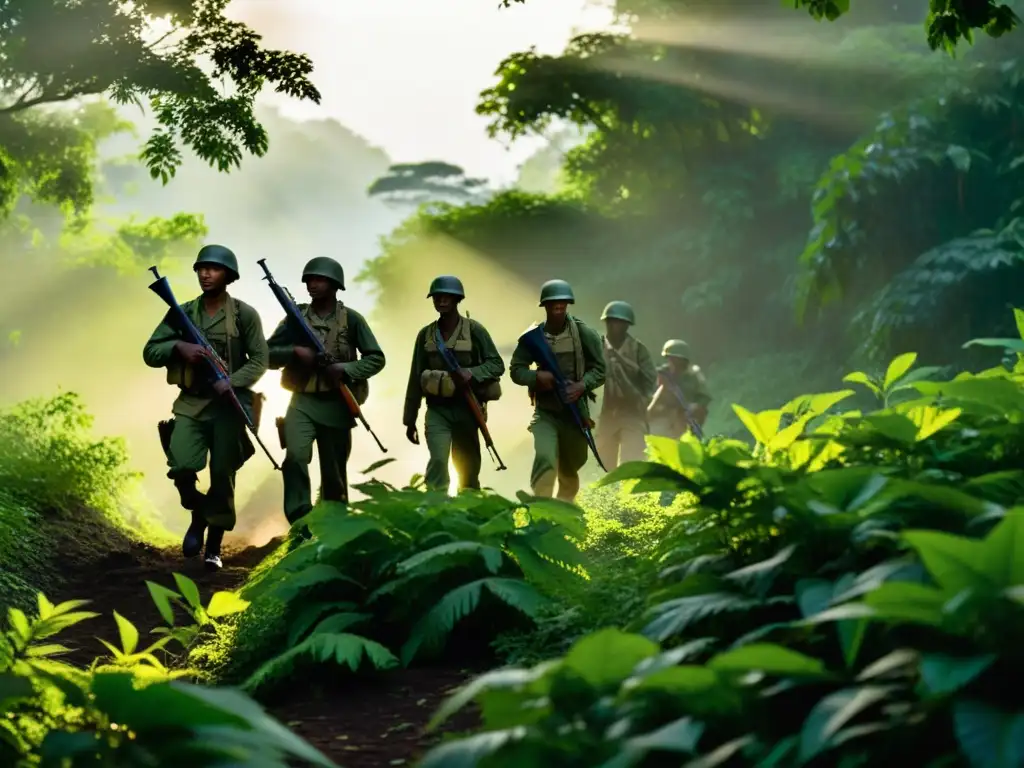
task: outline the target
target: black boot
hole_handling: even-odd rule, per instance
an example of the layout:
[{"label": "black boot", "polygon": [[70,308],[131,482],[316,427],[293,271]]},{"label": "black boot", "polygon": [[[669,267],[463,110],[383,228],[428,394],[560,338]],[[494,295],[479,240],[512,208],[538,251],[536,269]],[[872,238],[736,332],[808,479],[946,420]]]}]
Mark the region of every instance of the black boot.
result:
[{"label": "black boot", "polygon": [[224,529],[214,526],[210,526],[206,542],[205,557],[205,565],[207,570],[216,571],[220,570],[223,565],[220,555],[222,541],[224,533]]},{"label": "black boot", "polygon": [[195,472],[184,472],[179,475],[172,478],[179,495],[181,506],[185,509],[193,512],[198,511],[206,500],[206,495],[197,489],[198,478]]},{"label": "black boot", "polygon": [[[185,558],[191,558],[199,555],[203,548],[204,539],[204,535],[206,531],[206,523],[202,515],[196,512],[192,512],[192,520],[185,534],[182,544],[182,552]],[[213,532],[211,528],[211,536]]]}]

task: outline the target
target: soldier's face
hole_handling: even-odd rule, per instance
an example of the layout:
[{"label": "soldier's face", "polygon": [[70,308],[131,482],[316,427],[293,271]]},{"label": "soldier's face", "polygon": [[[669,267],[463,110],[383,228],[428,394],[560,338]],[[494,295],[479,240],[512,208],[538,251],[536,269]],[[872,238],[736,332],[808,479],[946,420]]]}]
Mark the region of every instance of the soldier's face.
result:
[{"label": "soldier's face", "polygon": [[689,366],[689,361],[686,359],[675,357],[669,357],[668,360],[669,366],[674,374],[678,374],[685,373]]},{"label": "soldier's face", "polygon": [[620,340],[624,338],[628,330],[629,324],[622,320],[614,318],[609,318],[606,322],[606,330],[608,338],[614,340]]},{"label": "soldier's face", "polygon": [[457,298],[449,294],[437,293],[432,298],[435,311],[442,315],[448,314],[455,310],[457,303]]},{"label": "soldier's face", "polygon": [[203,293],[217,292],[226,289],[228,273],[225,268],[217,265],[205,264],[200,264],[196,270],[198,280]]},{"label": "soldier's face", "polygon": [[312,300],[316,300],[328,297],[334,292],[334,285],[329,279],[319,276],[310,276],[306,281],[307,290]]},{"label": "soldier's face", "polygon": [[568,305],[568,302],[564,301],[553,301],[545,303],[545,308],[548,320],[557,322],[562,320],[566,317]]}]

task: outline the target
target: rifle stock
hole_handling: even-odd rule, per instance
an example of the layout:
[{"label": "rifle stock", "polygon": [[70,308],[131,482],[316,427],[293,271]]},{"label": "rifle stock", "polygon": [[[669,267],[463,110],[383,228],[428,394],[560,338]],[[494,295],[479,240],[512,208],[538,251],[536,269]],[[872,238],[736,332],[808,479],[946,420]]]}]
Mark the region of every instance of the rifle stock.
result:
[{"label": "rifle stock", "polygon": [[441,334],[439,327],[435,326],[435,343],[444,362],[456,386],[462,393],[483,437],[488,451],[497,465],[498,471],[507,469],[497,452],[480,403],[468,384],[464,384],[459,373],[462,369],[454,355],[447,347]]},{"label": "rifle stock", "polygon": [[[608,472],[599,454],[591,429],[584,420],[581,412],[576,402],[568,402],[566,393],[567,380],[560,368],[552,350],[545,337],[542,325],[538,325],[523,333],[519,338],[519,342],[523,344],[533,352],[533,356],[540,368],[552,374],[555,379],[555,391],[564,407],[568,409],[577,426],[583,434],[594,457],[601,469]],[[567,318],[567,322],[574,322],[571,318]]]},{"label": "rifle stock", "polygon": [[[211,345],[179,305],[166,278],[159,275],[157,266],[148,268],[157,279],[148,287],[167,304],[180,331],[194,344],[202,346],[205,358],[216,381],[230,381],[230,371]],[[228,388],[226,393],[234,408],[241,417],[246,427],[271,462],[275,470],[280,471],[280,467],[258,435],[255,424],[239,400],[233,388]]]},{"label": "rifle stock", "polygon": [[[305,338],[308,343],[315,351],[320,364],[323,368],[335,361],[327,351],[322,342],[306,321],[289,291],[275,280],[266,264],[266,259],[261,259],[256,262],[263,270],[270,289],[284,310],[288,319]],[[343,381],[338,381],[338,391],[352,416],[367,430],[383,453],[387,451],[363,415],[361,408],[350,389]]]}]

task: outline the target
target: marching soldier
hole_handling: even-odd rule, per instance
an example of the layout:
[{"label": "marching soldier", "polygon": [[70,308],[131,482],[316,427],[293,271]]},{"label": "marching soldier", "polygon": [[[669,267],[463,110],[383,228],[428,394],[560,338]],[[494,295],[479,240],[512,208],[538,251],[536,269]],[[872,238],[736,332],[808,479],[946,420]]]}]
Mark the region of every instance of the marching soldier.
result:
[{"label": "marching soldier", "polygon": [[[528,388],[535,410],[529,428],[534,438],[535,457],[531,473],[531,485],[534,496],[552,497],[556,476],[558,480],[558,498],[572,503],[579,490],[579,471],[586,463],[588,451],[586,439],[555,390],[555,379],[551,372],[530,368],[537,361],[528,347],[520,341],[513,354],[510,365],[510,375],[514,383]],[[542,329],[567,384],[564,394],[568,402],[576,402],[583,418],[590,423],[588,400],[596,399],[594,393],[605,381],[605,364],[600,335],[576,318],[568,314],[568,305],[574,303],[574,295],[570,285],[562,280],[550,280],[541,287],[540,306],[544,307],[547,316]]]},{"label": "marching soldier", "polygon": [[369,396],[368,380],[385,368],[385,357],[364,317],[338,300],[337,292],[345,289],[343,268],[336,260],[318,256],[307,263],[301,273],[312,302],[297,306],[310,327],[320,338],[327,352],[336,362],[321,368],[314,350],[303,343],[286,319],[281,321],[269,340],[270,368],[282,369],[281,386],[293,394],[284,418],[277,422],[279,435],[286,452],[282,465],[285,515],[291,524],[305,515],[313,508],[309,473],[314,441],[317,445],[321,477],[320,497],[325,501],[348,501],[347,464],[351,451],[351,433],[355,420],[339,390],[339,382],[345,383],[360,406]]},{"label": "marching soldier", "polygon": [[602,408],[596,435],[598,451],[610,472],[620,463],[643,460],[645,449],[644,435],[647,431],[647,407],[656,388],[657,373],[650,353],[644,344],[629,334],[629,328],[636,323],[632,306],[622,301],[613,301],[606,306],[600,319],[606,323],[606,334],[603,338],[603,347],[606,369]]},{"label": "marching soldier", "polygon": [[[174,327],[169,312],[146,344],[142,355],[147,366],[167,369],[167,382],[181,389],[172,409],[173,418],[160,424],[161,439],[170,468],[168,474],[178,490],[182,507],[193,513],[181,549],[187,559],[199,555],[205,543],[205,564],[213,571],[223,566],[220,556],[223,532],[233,530],[236,520],[234,491],[236,472],[255,452],[239,414],[223,395],[232,389],[257,426],[263,395],[254,394],[250,388],[264,375],[268,364],[268,347],[257,310],[228,294],[227,286],[240,278],[235,253],[223,246],[207,245],[199,251],[194,267],[203,295],[182,305],[182,309],[228,367],[230,381],[214,381],[204,360],[204,347],[184,341],[182,331]],[[209,453],[210,487],[205,494],[197,490],[198,473],[206,466]]]},{"label": "marching soldier", "polygon": [[688,414],[701,429],[707,417],[708,407],[712,399],[704,375],[698,366],[691,364],[689,347],[686,342],[677,339],[666,341],[661,354],[667,363],[658,369],[658,388],[647,410],[651,433],[673,438],[678,438],[690,429]]}]

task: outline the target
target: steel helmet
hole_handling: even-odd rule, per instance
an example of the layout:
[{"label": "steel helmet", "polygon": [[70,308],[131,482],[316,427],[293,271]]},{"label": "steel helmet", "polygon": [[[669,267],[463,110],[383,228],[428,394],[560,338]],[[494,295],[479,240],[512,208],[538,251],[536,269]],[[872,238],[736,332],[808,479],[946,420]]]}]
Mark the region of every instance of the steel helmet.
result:
[{"label": "steel helmet", "polygon": [[627,302],[621,301],[612,301],[606,305],[600,319],[603,321],[610,319],[616,319],[624,321],[630,324],[635,324],[635,316],[633,308]]},{"label": "steel helmet", "polygon": [[664,345],[661,353],[663,357],[673,357],[683,359],[690,359],[690,347],[684,340],[674,339],[666,342]]},{"label": "steel helmet", "polygon": [[335,283],[340,290],[345,290],[344,277],[344,272],[342,267],[338,262],[331,258],[322,256],[311,259],[305,266],[302,273],[302,281],[305,282],[308,277],[315,276],[323,277],[328,279]]},{"label": "steel helmet", "polygon": [[200,265],[209,264],[220,266],[226,269],[230,274],[229,283],[240,278],[237,259],[234,253],[229,249],[220,245],[211,244],[201,248],[196,258],[193,269],[197,271]]},{"label": "steel helmet", "polygon": [[430,298],[436,294],[447,294],[461,298],[465,298],[464,288],[461,280],[457,277],[449,275],[444,275],[433,278],[428,291],[427,298]]},{"label": "steel helmet", "polygon": [[575,302],[573,291],[568,282],[560,279],[554,279],[546,282],[542,285],[540,293],[540,306],[543,306],[546,302],[555,301],[566,301],[571,304]]}]

